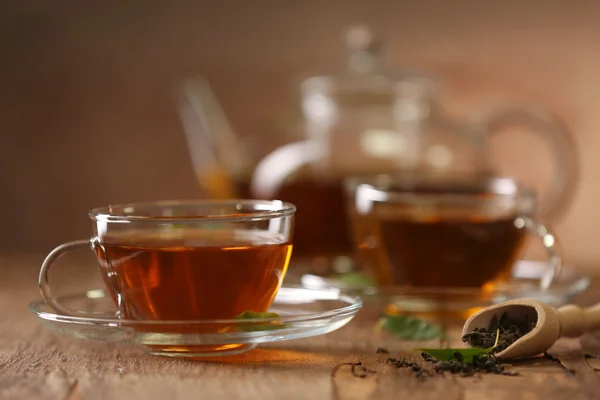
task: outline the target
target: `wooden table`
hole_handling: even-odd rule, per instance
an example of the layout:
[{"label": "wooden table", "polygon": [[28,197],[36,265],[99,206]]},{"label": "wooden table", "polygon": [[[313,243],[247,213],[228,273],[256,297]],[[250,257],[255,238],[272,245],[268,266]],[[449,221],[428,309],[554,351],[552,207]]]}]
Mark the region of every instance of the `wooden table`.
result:
[{"label": "wooden table", "polygon": [[[0,260],[1,279],[0,289],[0,399],[169,399],[331,399],[443,399],[447,400],[494,399],[569,399],[600,399],[600,379],[593,367],[598,365],[598,359],[584,359],[584,353],[600,356],[600,341],[591,336],[582,339],[559,342],[551,351],[558,361],[542,358],[514,363],[513,367],[521,376],[480,375],[464,378],[447,374],[418,381],[410,370],[395,368],[375,353],[378,347],[385,347],[393,353],[418,359],[418,353],[407,350],[414,345],[373,332],[378,310],[363,309],[348,326],[325,336],[266,345],[244,355],[208,361],[199,361],[154,357],[126,345],[95,342],[61,336],[41,324],[26,308],[30,300],[39,297],[36,284],[37,270],[42,259],[42,255],[1,255]],[[373,372],[362,378],[352,376],[348,363],[361,360]],[[71,272],[71,284],[86,284],[92,271],[78,268]],[[593,301],[591,289],[583,302]]]}]

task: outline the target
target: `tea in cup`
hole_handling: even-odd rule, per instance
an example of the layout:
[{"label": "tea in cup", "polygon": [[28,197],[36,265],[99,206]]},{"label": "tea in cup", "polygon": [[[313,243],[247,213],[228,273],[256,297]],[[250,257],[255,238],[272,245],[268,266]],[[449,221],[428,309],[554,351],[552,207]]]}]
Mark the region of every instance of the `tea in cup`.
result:
[{"label": "tea in cup", "polygon": [[548,251],[549,270],[540,284],[547,287],[563,263],[556,250],[555,239],[546,226],[535,220],[536,204],[534,191],[508,178],[462,179],[439,179],[410,176],[382,176],[367,178],[352,178],[347,180],[348,210],[359,260],[362,266],[382,285],[396,285],[429,288],[480,288],[508,280],[514,263],[518,260],[530,233],[537,234]]},{"label": "tea in cup", "polygon": [[[44,300],[58,313],[72,316],[74,311],[65,309],[52,295],[48,280],[48,273],[54,261],[64,253],[72,250],[91,247],[97,257],[100,274],[117,309],[116,316],[124,320],[147,321],[226,320],[249,310],[260,312],[267,311],[284,279],[292,251],[293,224],[295,209],[293,205],[279,201],[239,200],[218,201],[175,201],[118,205],[94,209],[89,214],[92,224],[92,238],[63,244],[51,252],[42,265],[39,283]],[[183,329],[181,325],[168,325],[165,330]]]}]

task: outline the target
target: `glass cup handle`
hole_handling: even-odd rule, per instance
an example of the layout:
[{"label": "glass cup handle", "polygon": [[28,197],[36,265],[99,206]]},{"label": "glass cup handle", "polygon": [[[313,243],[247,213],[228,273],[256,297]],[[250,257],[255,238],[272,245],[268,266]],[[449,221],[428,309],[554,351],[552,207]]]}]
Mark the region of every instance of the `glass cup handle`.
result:
[{"label": "glass cup handle", "polygon": [[571,203],[577,187],[579,175],[578,157],[572,133],[557,116],[545,110],[512,106],[494,110],[483,117],[478,121],[487,133],[495,132],[503,127],[515,124],[530,128],[532,132],[539,133],[547,142],[554,159],[555,171],[549,188],[540,205],[540,213],[546,220],[555,219],[561,215]]},{"label": "glass cup handle", "polygon": [[91,247],[91,241],[87,239],[85,240],[79,240],[65,243],[58,246],[47,255],[41,266],[38,282],[41,294],[46,303],[56,312],[68,316],[75,316],[82,313],[67,309],[57,302],[52,295],[49,283],[49,271],[51,266],[63,255],[68,252],[85,248],[89,250]]},{"label": "glass cup handle", "polygon": [[556,276],[561,272],[563,265],[563,260],[558,247],[556,236],[551,232],[547,226],[528,217],[524,216],[520,216],[515,219],[515,225],[519,228],[524,228],[538,236],[547,252],[548,262],[550,266],[542,276],[540,281],[540,285],[543,290],[548,289]]}]

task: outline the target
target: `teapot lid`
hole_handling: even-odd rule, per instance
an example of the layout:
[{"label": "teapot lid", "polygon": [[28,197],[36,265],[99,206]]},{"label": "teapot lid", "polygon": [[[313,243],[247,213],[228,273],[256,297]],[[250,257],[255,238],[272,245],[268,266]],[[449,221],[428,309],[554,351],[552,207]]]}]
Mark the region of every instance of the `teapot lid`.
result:
[{"label": "teapot lid", "polygon": [[337,73],[314,76],[304,79],[301,84],[301,90],[304,95],[320,93],[330,95],[351,96],[393,94],[397,87],[398,83],[410,83],[428,91],[437,91],[439,83],[434,77],[423,72],[406,70],[391,70],[383,68],[380,63],[383,45],[382,40],[375,34],[371,28],[365,25],[355,25],[346,30],[343,35],[343,41],[349,53],[347,68]]}]

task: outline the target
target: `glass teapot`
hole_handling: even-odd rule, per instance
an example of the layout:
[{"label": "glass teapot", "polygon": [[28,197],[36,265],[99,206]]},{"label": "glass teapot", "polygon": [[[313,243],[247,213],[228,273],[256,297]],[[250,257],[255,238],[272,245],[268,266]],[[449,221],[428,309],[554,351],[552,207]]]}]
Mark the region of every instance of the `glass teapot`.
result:
[{"label": "glass teapot", "polygon": [[[256,198],[276,198],[292,202],[298,207],[295,234],[295,258],[304,257],[323,261],[353,253],[347,223],[342,181],[348,176],[413,172],[417,174],[484,177],[494,174],[494,167],[489,164],[489,136],[505,125],[525,125],[546,139],[554,157],[555,173],[551,186],[542,200],[540,209],[546,218],[558,215],[570,203],[577,180],[577,159],[571,135],[555,117],[546,111],[513,107],[498,109],[474,121],[459,121],[446,116],[437,101],[438,83],[433,77],[411,73],[390,73],[379,68],[380,44],[368,28],[358,26],[349,30],[345,37],[349,53],[349,68],[343,73],[306,78],[301,84],[301,106],[305,121],[305,138],[285,144],[265,155],[256,163],[245,152],[248,147],[235,137],[223,117],[219,124],[213,122],[212,129],[201,129],[205,143],[198,142],[198,129],[193,129],[187,124],[188,141],[199,179],[213,197],[234,196]],[[203,119],[217,119],[221,113],[210,107],[217,103],[212,96],[205,96]],[[261,143],[255,138],[246,138],[247,143]]]}]

